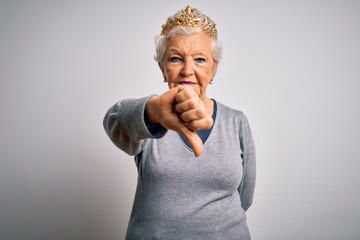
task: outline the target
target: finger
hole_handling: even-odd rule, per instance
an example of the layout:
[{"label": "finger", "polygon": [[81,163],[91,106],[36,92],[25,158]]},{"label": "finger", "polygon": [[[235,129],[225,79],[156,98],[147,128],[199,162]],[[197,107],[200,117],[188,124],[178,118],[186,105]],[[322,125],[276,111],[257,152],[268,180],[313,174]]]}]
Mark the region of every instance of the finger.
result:
[{"label": "finger", "polygon": [[170,89],[158,97],[154,108],[155,110],[153,111],[159,120],[159,121],[167,115],[173,113],[174,109],[175,99],[175,97],[178,92],[178,88],[177,87],[175,88]]},{"label": "finger", "polygon": [[191,130],[186,127],[185,127],[180,130],[180,132],[181,134],[185,136],[185,137],[188,141],[196,157],[200,156],[202,154],[203,150],[203,145],[202,141],[195,131]]},{"label": "finger", "polygon": [[207,112],[202,109],[192,109],[194,110],[189,110],[180,114],[180,118],[185,122],[190,122],[196,120],[202,119],[205,118],[210,117],[207,113]]},{"label": "finger", "polygon": [[197,97],[192,97],[182,102],[179,102],[175,105],[175,109],[174,110],[179,113],[180,113],[201,107],[204,107],[204,105],[200,99],[196,96]]},{"label": "finger", "polygon": [[184,124],[191,130],[205,130],[211,128],[213,124],[213,120],[210,116],[209,118],[205,118],[197,120],[195,120]]},{"label": "finger", "polygon": [[160,96],[161,97],[161,101],[159,101],[168,105],[173,105],[175,101],[175,98],[179,91],[178,87],[174,87],[176,88],[172,88],[167,91]]},{"label": "finger", "polygon": [[178,91],[178,93],[175,98],[176,102],[180,103],[185,101],[193,97],[197,97],[198,99],[198,96],[193,88],[189,86],[179,86]]}]

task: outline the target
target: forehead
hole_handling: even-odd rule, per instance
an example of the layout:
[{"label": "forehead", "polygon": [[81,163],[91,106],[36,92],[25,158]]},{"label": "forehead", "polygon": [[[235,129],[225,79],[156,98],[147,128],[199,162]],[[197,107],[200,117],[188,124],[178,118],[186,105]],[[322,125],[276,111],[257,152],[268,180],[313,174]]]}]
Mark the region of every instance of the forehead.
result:
[{"label": "forehead", "polygon": [[175,51],[186,54],[189,53],[197,53],[197,52],[205,54],[210,54],[211,52],[211,45],[212,41],[210,37],[205,34],[201,33],[196,33],[196,34],[180,36],[175,36],[168,41],[167,50],[168,52],[172,52]]}]

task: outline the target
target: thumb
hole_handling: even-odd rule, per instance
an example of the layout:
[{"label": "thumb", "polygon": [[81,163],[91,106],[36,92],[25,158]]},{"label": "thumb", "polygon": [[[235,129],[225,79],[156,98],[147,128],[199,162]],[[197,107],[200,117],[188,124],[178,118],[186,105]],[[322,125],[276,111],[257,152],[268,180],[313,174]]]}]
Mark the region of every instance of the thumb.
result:
[{"label": "thumb", "polygon": [[203,151],[203,145],[202,141],[195,131],[191,130],[186,127],[185,127],[181,129],[181,133],[188,141],[196,157],[200,156]]}]

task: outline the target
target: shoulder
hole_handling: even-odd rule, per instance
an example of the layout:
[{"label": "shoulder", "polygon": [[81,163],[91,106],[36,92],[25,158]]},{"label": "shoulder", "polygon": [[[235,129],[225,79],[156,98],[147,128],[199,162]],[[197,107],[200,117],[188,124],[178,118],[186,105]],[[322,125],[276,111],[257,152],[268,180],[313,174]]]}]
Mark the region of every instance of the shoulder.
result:
[{"label": "shoulder", "polygon": [[233,108],[221,103],[221,102],[214,100],[217,106],[217,111],[219,116],[221,116],[221,118],[237,118],[238,120],[242,120],[246,119],[246,117],[244,113],[240,110]]}]

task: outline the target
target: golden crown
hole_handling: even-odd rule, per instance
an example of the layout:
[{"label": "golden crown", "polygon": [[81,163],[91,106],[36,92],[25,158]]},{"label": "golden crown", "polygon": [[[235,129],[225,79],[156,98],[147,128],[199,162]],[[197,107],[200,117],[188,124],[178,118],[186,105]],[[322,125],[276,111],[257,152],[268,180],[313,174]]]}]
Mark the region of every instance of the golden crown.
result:
[{"label": "golden crown", "polygon": [[188,5],[185,9],[182,10],[182,14],[173,18],[173,20],[170,16],[167,20],[166,24],[163,24],[162,27],[161,35],[166,36],[173,28],[177,26],[181,26],[186,28],[190,28],[194,29],[199,28],[205,33],[212,38],[216,40],[217,40],[217,35],[218,35],[216,27],[216,24],[211,21],[209,17],[206,16],[202,17],[197,13],[198,14],[195,14],[193,9]]}]

